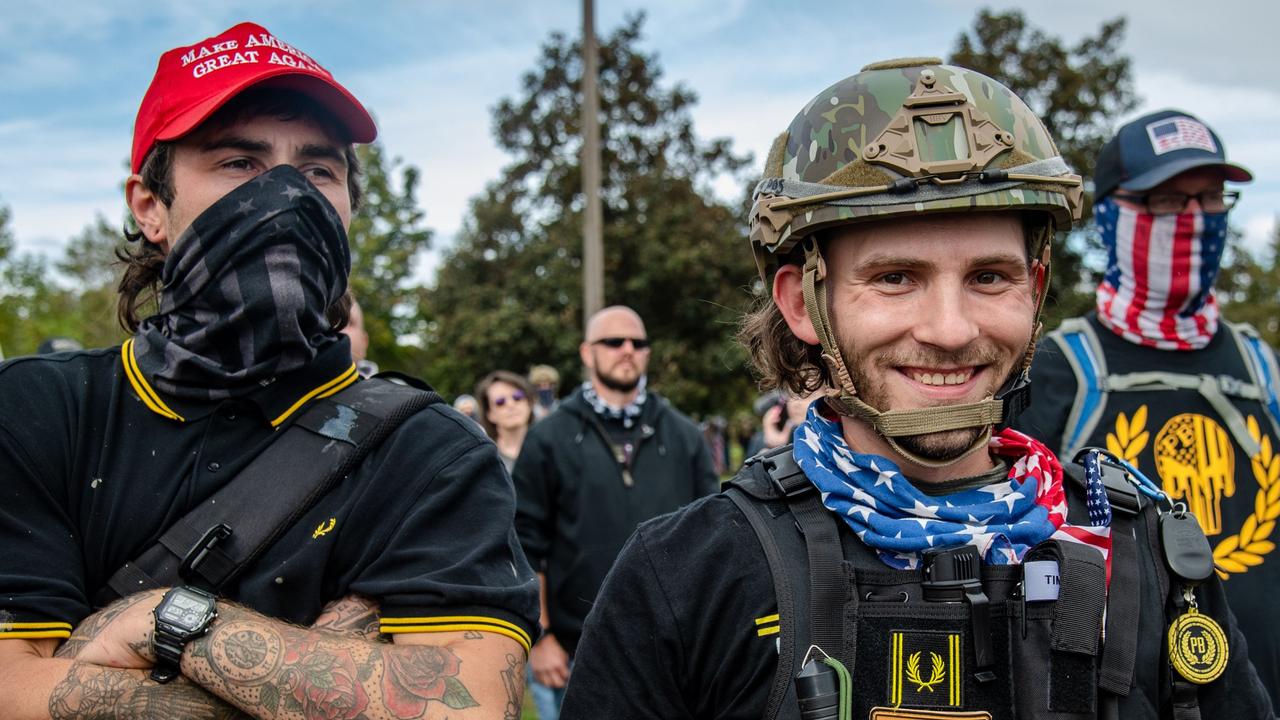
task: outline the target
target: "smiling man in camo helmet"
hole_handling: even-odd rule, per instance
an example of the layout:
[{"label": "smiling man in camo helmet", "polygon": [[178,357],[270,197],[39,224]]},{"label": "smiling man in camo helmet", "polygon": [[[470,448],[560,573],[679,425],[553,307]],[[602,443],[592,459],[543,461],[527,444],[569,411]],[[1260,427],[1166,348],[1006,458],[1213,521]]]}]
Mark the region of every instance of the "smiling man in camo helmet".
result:
[{"label": "smiling man in camo helmet", "polygon": [[[821,393],[789,444],[750,461],[727,491],[640,526],[616,562],[586,623],[563,713],[569,718],[838,717],[1091,718],[1106,710],[1124,717],[1159,717],[1174,691],[1163,664],[1165,587],[1146,568],[1162,561],[1144,532],[1155,515],[1118,470],[1072,466],[1069,481],[1051,451],[1025,435],[1003,428],[1029,400],[1028,373],[1047,284],[1050,240],[1079,217],[1082,188],[1036,115],[1013,93],[991,78],[932,59],[916,58],[873,64],[816,95],[773,144],[750,214],[752,248],[768,292],[740,332],[765,387]],[[1190,593],[1200,617],[1216,618],[1226,629],[1214,660],[1231,680],[1210,681],[1190,696],[1217,717],[1270,715],[1242,646],[1225,606],[1220,585],[1211,580]]]}]

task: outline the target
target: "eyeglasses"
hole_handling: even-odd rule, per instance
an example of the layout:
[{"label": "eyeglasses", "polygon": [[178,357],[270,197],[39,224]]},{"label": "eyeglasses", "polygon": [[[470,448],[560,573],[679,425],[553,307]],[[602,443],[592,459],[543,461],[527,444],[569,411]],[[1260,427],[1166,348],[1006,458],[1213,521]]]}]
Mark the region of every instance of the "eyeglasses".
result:
[{"label": "eyeglasses", "polygon": [[650,341],[644,338],[608,337],[595,340],[592,344],[601,344],[613,349],[620,349],[629,341],[637,352],[646,349],[650,346]]},{"label": "eyeglasses", "polygon": [[1115,194],[1116,198],[1144,205],[1149,213],[1156,215],[1178,214],[1184,211],[1190,199],[1195,198],[1203,211],[1209,213],[1220,213],[1229,211],[1236,203],[1240,196],[1240,191],[1205,191],[1193,196],[1180,193],[1165,193],[1142,195]]},{"label": "eyeglasses", "polygon": [[514,402],[519,402],[525,400],[527,395],[522,391],[517,391],[508,396],[504,396],[492,399],[495,406],[502,407],[509,401]]}]

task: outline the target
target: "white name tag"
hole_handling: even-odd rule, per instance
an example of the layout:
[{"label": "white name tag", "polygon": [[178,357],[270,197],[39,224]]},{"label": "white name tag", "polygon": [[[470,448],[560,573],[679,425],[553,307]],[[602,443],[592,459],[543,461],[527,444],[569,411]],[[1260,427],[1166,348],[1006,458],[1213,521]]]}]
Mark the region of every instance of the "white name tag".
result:
[{"label": "white name tag", "polygon": [[1053,560],[1027,562],[1023,564],[1024,570],[1024,589],[1026,600],[1030,602],[1041,601],[1053,601],[1058,599],[1060,587],[1059,567],[1057,562]]}]

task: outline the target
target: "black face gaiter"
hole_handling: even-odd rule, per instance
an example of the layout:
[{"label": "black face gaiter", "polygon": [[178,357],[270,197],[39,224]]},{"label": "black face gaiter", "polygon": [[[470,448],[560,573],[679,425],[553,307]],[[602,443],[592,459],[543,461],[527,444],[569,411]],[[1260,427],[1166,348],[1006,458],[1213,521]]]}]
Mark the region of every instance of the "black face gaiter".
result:
[{"label": "black face gaiter", "polygon": [[325,319],[325,310],[345,293],[351,264],[348,241],[336,209],[296,168],[282,164],[235,189],[199,215],[176,242],[162,269],[159,313],[143,321],[134,336],[134,351],[140,371],[154,387],[170,395],[192,400],[215,400],[244,395],[311,361],[321,350],[341,340]]}]

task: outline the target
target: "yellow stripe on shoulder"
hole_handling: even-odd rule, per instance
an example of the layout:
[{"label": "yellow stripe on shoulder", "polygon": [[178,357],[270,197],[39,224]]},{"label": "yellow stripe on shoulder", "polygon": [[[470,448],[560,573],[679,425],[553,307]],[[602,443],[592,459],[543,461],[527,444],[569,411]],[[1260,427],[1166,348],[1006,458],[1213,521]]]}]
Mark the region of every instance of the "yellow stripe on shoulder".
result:
[{"label": "yellow stripe on shoulder", "polygon": [[773,614],[757,618],[753,621],[757,626],[765,624],[779,621],[780,615],[776,613]]},{"label": "yellow stripe on shoulder", "polygon": [[757,635],[761,637],[777,634],[780,632],[780,626],[776,625],[773,626],[763,627],[757,630]]}]

